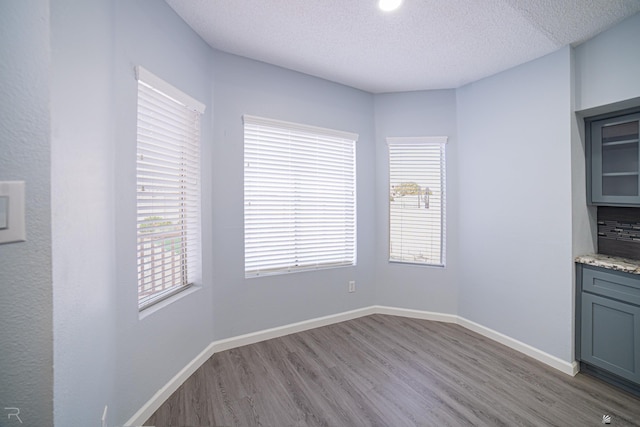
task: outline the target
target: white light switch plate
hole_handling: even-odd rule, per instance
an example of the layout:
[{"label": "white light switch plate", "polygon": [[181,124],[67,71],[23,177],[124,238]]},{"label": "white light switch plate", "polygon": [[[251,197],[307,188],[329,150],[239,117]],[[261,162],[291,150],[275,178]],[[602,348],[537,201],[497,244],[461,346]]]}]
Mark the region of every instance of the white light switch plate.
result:
[{"label": "white light switch plate", "polygon": [[24,181],[5,181],[0,183],[0,244],[14,242],[25,241],[25,185]]}]

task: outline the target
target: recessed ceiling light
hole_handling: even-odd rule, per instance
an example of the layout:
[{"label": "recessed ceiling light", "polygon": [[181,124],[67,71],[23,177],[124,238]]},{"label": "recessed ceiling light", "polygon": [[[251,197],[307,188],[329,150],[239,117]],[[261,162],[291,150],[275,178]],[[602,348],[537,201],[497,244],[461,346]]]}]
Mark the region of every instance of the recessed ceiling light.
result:
[{"label": "recessed ceiling light", "polygon": [[380,9],[386,12],[388,12],[392,11],[396,9],[401,5],[402,1],[403,0],[379,0],[379,1],[378,5]]}]

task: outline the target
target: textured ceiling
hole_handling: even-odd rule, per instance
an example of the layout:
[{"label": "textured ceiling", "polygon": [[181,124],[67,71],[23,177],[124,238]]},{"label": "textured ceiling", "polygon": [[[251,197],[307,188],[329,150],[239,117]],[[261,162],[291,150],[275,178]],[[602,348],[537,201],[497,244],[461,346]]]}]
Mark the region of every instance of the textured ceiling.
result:
[{"label": "textured ceiling", "polygon": [[578,44],[640,11],[640,0],[404,0],[402,8],[390,13],[380,11],[375,0],[165,0],[209,45],[214,48],[316,76],[374,93],[450,88],[455,88],[544,55],[568,44]]}]

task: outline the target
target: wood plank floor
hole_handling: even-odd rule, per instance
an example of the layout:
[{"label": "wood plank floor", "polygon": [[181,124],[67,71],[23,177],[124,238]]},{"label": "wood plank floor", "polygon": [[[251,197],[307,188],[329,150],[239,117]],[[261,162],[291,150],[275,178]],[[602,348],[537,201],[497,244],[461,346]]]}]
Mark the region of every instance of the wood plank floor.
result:
[{"label": "wood plank floor", "polygon": [[145,425],[170,426],[486,426],[601,426],[604,413],[612,416],[611,426],[640,426],[640,399],[589,376],[581,374],[571,377],[458,325],[383,315],[373,315],[217,353],[213,356],[180,387],[152,416]]}]

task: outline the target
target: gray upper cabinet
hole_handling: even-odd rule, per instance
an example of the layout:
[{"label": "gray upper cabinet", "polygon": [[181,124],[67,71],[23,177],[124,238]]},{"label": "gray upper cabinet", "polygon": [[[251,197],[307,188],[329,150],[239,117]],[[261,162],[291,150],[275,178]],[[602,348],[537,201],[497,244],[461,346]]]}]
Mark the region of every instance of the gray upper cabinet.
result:
[{"label": "gray upper cabinet", "polygon": [[626,206],[640,206],[640,110],[624,114],[603,116],[585,119],[585,126],[587,146],[587,182],[588,200],[595,205]]}]

